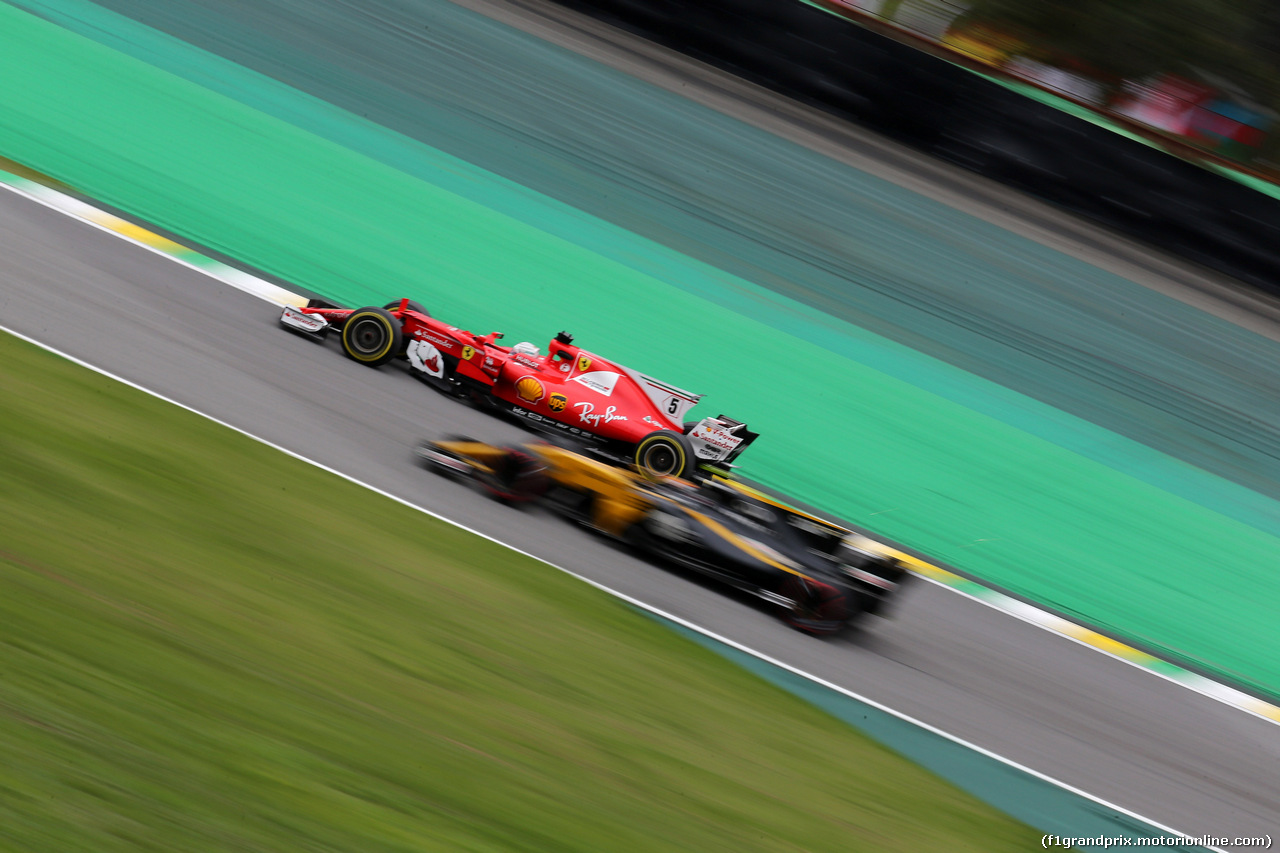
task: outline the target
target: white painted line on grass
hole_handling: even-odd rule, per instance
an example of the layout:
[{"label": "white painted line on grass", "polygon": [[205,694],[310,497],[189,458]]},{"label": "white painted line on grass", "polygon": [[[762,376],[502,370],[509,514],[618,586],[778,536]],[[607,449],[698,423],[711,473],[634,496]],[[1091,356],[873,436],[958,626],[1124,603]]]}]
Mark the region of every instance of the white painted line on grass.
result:
[{"label": "white painted line on grass", "polygon": [[[0,330],[89,370],[201,417],[282,453],[480,538],[507,548],[585,583],[632,606],[650,613],[831,690],[1019,771],[1163,832],[1179,838],[1191,837],[1089,793],[914,718],[876,701],[802,670],[598,582],[440,514],[367,483],[199,410],[189,406],[0,324]],[[1227,853],[1219,848],[1204,848],[1221,853]]]}]

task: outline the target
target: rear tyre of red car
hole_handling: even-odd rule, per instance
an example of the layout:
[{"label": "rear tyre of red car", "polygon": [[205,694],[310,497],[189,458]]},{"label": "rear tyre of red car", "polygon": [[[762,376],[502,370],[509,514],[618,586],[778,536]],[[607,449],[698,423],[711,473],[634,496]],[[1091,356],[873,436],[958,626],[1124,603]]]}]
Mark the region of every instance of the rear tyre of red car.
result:
[{"label": "rear tyre of red car", "polygon": [[400,322],[387,309],[370,306],[354,310],[342,326],[341,339],[344,352],[352,359],[368,366],[376,367],[389,361],[401,352],[403,345],[403,334]]},{"label": "rear tyre of red car", "polygon": [[635,463],[643,473],[656,476],[688,477],[693,472],[696,460],[692,445],[686,436],[670,430],[659,430],[648,435],[637,444],[635,455]]},{"label": "rear tyre of red car", "polygon": [[846,590],[818,581],[794,576],[786,579],[780,592],[794,602],[784,610],[782,619],[790,626],[803,632],[818,635],[828,635],[836,633],[846,627],[852,615],[850,595]]}]

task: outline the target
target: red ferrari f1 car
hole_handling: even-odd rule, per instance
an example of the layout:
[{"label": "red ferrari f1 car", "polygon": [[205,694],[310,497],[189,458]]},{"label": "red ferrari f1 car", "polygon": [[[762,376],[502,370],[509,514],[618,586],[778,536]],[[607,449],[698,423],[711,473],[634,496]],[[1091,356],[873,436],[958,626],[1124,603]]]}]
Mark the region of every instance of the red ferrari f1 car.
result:
[{"label": "red ferrari f1 car", "polygon": [[573,345],[572,335],[562,332],[552,339],[544,356],[533,344],[500,345],[501,333],[477,335],[436,320],[418,303],[405,299],[382,307],[342,308],[314,299],[304,308],[285,307],[279,321],[286,329],[318,339],[337,329],[345,353],[354,360],[374,368],[398,357],[406,359],[415,376],[445,392],[475,399],[516,416],[535,428],[576,438],[607,456],[662,476],[691,477],[699,466],[728,467],[757,436],[741,422],[722,416],[686,423],[681,419],[702,398]]}]

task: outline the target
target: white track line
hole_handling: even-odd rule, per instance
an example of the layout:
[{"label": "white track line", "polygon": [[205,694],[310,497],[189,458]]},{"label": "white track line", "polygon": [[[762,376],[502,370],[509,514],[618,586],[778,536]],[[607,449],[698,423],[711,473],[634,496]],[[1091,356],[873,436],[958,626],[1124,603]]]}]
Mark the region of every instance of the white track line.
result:
[{"label": "white track line", "polygon": [[[1190,836],[1040,772],[850,690],[833,683],[602,584],[430,510],[403,499],[131,381],[0,324],[0,330],[111,379],[200,416],[283,453],[455,527],[540,562],[642,610],[655,615],[910,724],[1002,764],[1175,837]],[[0,186],[210,277],[278,305],[299,304],[303,298],[252,275],[207,258],[129,222],[51,188],[0,172]],[[957,590],[927,573],[926,579],[995,608],[1002,609],[998,603]],[[1050,631],[1055,630],[1044,621],[1014,612],[1010,614]],[[1097,650],[1131,664],[1139,665],[1115,654],[1086,643]],[[177,256],[175,250],[200,259],[199,263]],[[1205,693],[1226,702],[1223,697]],[[1280,718],[1263,716],[1277,722]],[[1223,853],[1220,848],[1206,848]]]},{"label": "white track line", "polygon": [[[838,685],[804,671],[600,583],[438,513],[411,502],[187,405],[0,324],[0,330],[87,369],[206,419],[289,456],[473,535],[502,546],[570,576],[635,607],[655,615],[852,699],[977,753],[1158,830],[1179,838],[1192,837],[1042,773]],[[1204,848],[1225,853],[1219,848]]]},{"label": "white track line", "polygon": [[[935,584],[1163,679],[1280,726],[1280,707],[1232,687],[1153,656],[1022,600],[1010,597],[904,552],[896,552],[920,577]],[[22,196],[217,280],[277,305],[304,305],[306,298],[238,269],[209,258],[137,225],[51,187],[0,171],[0,186]]]}]

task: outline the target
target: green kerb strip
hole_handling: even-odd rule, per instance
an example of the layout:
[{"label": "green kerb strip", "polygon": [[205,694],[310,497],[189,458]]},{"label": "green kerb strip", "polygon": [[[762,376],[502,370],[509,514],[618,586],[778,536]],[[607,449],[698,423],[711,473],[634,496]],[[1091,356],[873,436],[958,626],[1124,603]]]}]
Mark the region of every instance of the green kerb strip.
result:
[{"label": "green kerb strip", "polygon": [[[431,184],[755,320],[860,362],[874,361],[879,370],[1168,491],[1276,535],[1280,533],[1274,502],[1146,447],[969,374],[755,284],[697,262],[433,148],[363,120],[323,102],[83,0],[18,0],[20,5],[106,45]],[[904,208],[904,217],[919,217],[941,232],[959,228],[954,212],[867,174],[861,190],[884,210]],[[1013,243],[1003,250],[1029,252],[1029,269],[1067,258],[967,216],[965,232],[952,238],[961,242]],[[382,302],[383,291],[354,283],[346,295],[350,302]],[[1112,275],[1100,283],[1114,298],[1125,299],[1125,288],[1142,289]],[[1094,270],[1078,262],[1064,272],[1058,287]],[[953,271],[956,257],[942,249],[935,259],[935,269]]]},{"label": "green kerb strip", "polygon": [[[1279,513],[1272,502],[876,337],[573,212],[406,141],[399,155],[424,158],[412,175],[333,141],[362,127],[359,119],[329,108],[325,119],[343,127],[326,138],[7,6],[0,6],[0,74],[27,82],[0,92],[0,152],[131,213],[301,286],[345,301],[368,303],[408,294],[461,325],[535,339],[569,327],[582,343],[668,381],[709,394],[700,410],[743,417],[764,434],[747,459],[750,475],[1008,589],[1259,689],[1280,691],[1280,651],[1272,641],[1280,591],[1272,579]],[[245,101],[288,94],[251,74],[239,75]],[[1206,566],[1222,581],[1210,589],[1203,584]],[[301,111],[301,99],[280,108]]]},{"label": "green kerb strip", "polygon": [[[1101,650],[1226,704],[1279,723],[1280,707],[1128,646],[1047,611],[1006,595],[904,552],[896,553],[916,573],[1019,618]],[[116,216],[103,212],[43,183],[0,170],[0,182],[14,188],[46,205],[91,222],[139,243],[165,252],[175,259],[199,268],[222,282],[279,305],[303,305],[307,297],[286,290],[243,271],[195,253]]]}]

